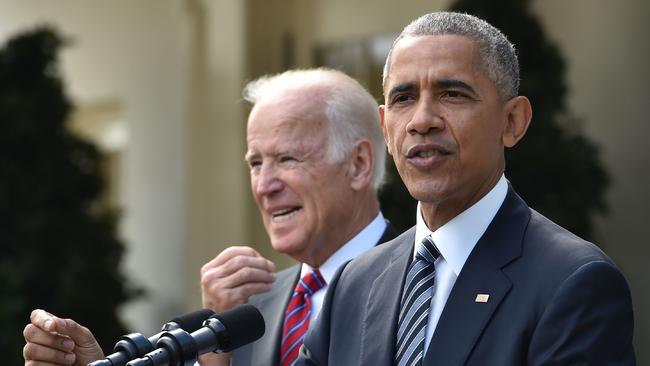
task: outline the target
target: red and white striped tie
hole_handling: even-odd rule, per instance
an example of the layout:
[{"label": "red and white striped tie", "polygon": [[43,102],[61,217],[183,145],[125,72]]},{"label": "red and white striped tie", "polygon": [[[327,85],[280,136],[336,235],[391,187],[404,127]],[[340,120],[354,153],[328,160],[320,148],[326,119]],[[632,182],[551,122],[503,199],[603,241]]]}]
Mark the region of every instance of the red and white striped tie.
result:
[{"label": "red and white striped tie", "polygon": [[285,316],[281,343],[280,356],[280,366],[289,366],[294,365],[298,357],[299,350],[309,326],[312,309],[311,296],[317,291],[325,286],[325,281],[319,271],[316,269],[301,278],[298,283],[288,304]]}]

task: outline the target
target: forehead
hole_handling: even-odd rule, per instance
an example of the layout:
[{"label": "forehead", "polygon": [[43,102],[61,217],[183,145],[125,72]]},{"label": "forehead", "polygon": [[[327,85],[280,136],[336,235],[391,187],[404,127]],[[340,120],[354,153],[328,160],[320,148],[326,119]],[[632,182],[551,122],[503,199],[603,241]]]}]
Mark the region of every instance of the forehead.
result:
[{"label": "forehead", "polygon": [[487,77],[487,73],[481,66],[481,56],[478,42],[468,37],[457,35],[434,35],[430,36],[421,36],[407,37],[399,41],[395,46],[392,52],[387,80],[385,87],[389,88],[391,84],[407,82],[413,82],[423,77],[445,78],[449,79]]},{"label": "forehead", "polygon": [[249,116],[247,127],[247,140],[249,153],[276,153],[286,151],[301,151],[317,149],[322,147],[327,139],[328,133],[328,124],[325,112],[325,106],[316,98],[310,98],[308,94],[292,93],[260,102],[255,105]]}]

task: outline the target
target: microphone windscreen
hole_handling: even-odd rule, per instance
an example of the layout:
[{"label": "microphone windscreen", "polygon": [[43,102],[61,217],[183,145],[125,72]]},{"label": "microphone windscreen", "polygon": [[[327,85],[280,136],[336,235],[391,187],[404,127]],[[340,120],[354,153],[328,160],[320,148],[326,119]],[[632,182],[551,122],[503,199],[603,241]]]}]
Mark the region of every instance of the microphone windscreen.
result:
[{"label": "microphone windscreen", "polygon": [[229,338],[229,347],[226,351],[233,350],[261,338],[265,331],[265,322],[263,317],[259,311],[255,306],[248,304],[243,304],[224,312],[215,314],[213,318],[216,318],[222,323],[226,330]]},{"label": "microphone windscreen", "polygon": [[173,322],[179,325],[181,329],[182,329],[189,333],[193,332],[197,330],[202,327],[204,321],[209,318],[215,315],[214,311],[207,309],[202,309],[186,314],[178,316],[170,320],[170,322]]}]

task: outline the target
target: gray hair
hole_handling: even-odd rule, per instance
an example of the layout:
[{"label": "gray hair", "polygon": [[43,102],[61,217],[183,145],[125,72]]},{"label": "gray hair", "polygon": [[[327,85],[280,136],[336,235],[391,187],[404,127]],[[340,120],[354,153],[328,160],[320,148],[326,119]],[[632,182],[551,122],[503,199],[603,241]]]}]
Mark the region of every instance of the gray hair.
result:
[{"label": "gray hair", "polygon": [[383,84],[385,85],[388,76],[392,52],[398,42],[403,39],[409,37],[433,35],[459,35],[473,39],[479,42],[482,66],[497,87],[500,96],[505,100],[518,96],[519,82],[519,67],[515,48],[502,32],[485,21],[472,15],[450,12],[437,12],[424,15],[415,20],[405,27],[402,32],[393,43],[387,57],[383,72]]},{"label": "gray hair", "polygon": [[330,128],[328,140],[328,157],[331,161],[338,162],[343,161],[347,155],[353,148],[356,142],[362,139],[367,139],[372,144],[374,161],[372,185],[375,190],[379,189],[384,181],[386,153],[385,145],[378,112],[378,104],[368,91],[355,80],[342,72],[335,70],[323,68],[318,69],[292,70],[274,75],[264,76],[250,82],[245,87],[243,93],[244,99],[254,105],[266,99],[276,95],[283,94],[288,90],[301,90],[313,88],[318,88],[326,93],[325,112]]}]

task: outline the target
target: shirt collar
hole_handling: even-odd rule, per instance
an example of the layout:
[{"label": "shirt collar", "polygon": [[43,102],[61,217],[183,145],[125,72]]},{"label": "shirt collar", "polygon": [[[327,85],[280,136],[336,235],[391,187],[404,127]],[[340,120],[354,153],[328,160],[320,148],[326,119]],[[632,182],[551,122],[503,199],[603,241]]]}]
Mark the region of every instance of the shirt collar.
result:
[{"label": "shirt collar", "polygon": [[506,178],[503,174],[497,183],[483,198],[432,233],[426,225],[422,217],[420,203],[418,201],[416,223],[415,245],[419,245],[425,236],[432,235],[433,240],[442,257],[451,267],[454,272],[458,276],[472,250],[487,228],[505,199],[508,187]]},{"label": "shirt collar", "polygon": [[[385,231],[387,224],[381,212],[379,212],[377,216],[361,231],[349,241],[342,246],[323,263],[319,268],[320,272],[327,284],[329,284],[338,268],[344,263],[360,255],[375,246]],[[303,262],[301,270],[301,277],[311,271],[312,267]]]}]

